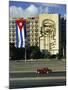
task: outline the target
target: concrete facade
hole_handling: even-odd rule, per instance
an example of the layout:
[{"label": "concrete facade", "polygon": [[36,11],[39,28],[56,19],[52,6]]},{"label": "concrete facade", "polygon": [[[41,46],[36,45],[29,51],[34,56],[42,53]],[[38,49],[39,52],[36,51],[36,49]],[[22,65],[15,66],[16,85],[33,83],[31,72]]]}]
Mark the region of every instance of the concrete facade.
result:
[{"label": "concrete facade", "polygon": [[[60,46],[59,48],[60,44],[60,39],[62,39],[58,36],[60,36],[60,29],[59,31],[60,25],[59,20],[60,18],[58,14],[40,14],[39,16],[31,18],[27,18],[26,21],[26,31],[27,29],[26,33],[27,37],[26,35],[26,45],[29,46],[36,46],[40,47],[40,49],[41,51],[46,50],[51,54],[58,54],[59,52]],[[15,20],[17,19],[11,19],[10,17],[9,24],[9,41],[10,43],[14,43],[15,47],[16,45],[16,29],[15,31],[16,27]]]},{"label": "concrete facade", "polygon": [[14,18],[10,18],[9,21],[9,43],[14,43],[14,46],[16,46],[16,25],[15,21],[16,19]]},{"label": "concrete facade", "polygon": [[29,18],[25,21],[27,21],[26,25],[27,27],[26,26],[27,34],[27,42],[29,46],[39,46],[39,26],[38,22],[39,24],[38,20],[39,22],[39,17],[32,17],[34,18]]}]

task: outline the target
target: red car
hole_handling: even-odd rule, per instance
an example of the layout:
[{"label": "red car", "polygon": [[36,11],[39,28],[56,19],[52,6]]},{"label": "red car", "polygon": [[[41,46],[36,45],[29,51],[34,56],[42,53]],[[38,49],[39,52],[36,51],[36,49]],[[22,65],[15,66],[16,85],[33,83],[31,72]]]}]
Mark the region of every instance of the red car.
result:
[{"label": "red car", "polygon": [[47,74],[52,72],[52,70],[46,67],[46,68],[37,69],[37,73],[40,74]]}]

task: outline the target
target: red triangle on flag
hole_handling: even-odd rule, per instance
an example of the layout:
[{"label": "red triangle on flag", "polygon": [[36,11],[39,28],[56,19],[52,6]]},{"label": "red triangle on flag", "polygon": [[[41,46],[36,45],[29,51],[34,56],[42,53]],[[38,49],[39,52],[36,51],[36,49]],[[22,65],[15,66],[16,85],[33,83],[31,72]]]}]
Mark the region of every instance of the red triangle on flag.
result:
[{"label": "red triangle on flag", "polygon": [[22,30],[22,28],[24,25],[25,22],[26,24],[26,20],[21,18],[16,20],[16,24],[18,25],[20,30]]}]

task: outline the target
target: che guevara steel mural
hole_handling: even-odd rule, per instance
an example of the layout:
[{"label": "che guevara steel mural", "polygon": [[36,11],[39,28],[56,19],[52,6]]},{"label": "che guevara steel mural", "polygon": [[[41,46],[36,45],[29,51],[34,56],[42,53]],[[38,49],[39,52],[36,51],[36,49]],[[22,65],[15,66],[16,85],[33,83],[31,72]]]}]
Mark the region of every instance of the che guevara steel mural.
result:
[{"label": "che guevara steel mural", "polygon": [[42,22],[41,33],[40,31],[42,38],[44,35],[45,39],[47,37],[51,39],[49,43],[49,45],[50,47],[49,46],[50,50],[54,48],[55,48],[56,42],[56,37],[55,39],[56,33],[56,26],[54,21],[49,19],[44,19]]}]

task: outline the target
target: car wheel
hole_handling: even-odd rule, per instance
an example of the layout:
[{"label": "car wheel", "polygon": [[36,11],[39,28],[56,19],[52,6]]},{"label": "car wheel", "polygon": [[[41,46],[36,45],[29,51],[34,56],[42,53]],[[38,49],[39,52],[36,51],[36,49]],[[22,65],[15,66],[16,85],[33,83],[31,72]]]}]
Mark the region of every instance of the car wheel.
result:
[{"label": "car wheel", "polygon": [[46,73],[48,74],[50,72],[47,71]]},{"label": "car wheel", "polygon": [[39,74],[41,72],[36,72]]},{"label": "car wheel", "polygon": [[50,74],[52,71],[49,71]]}]

